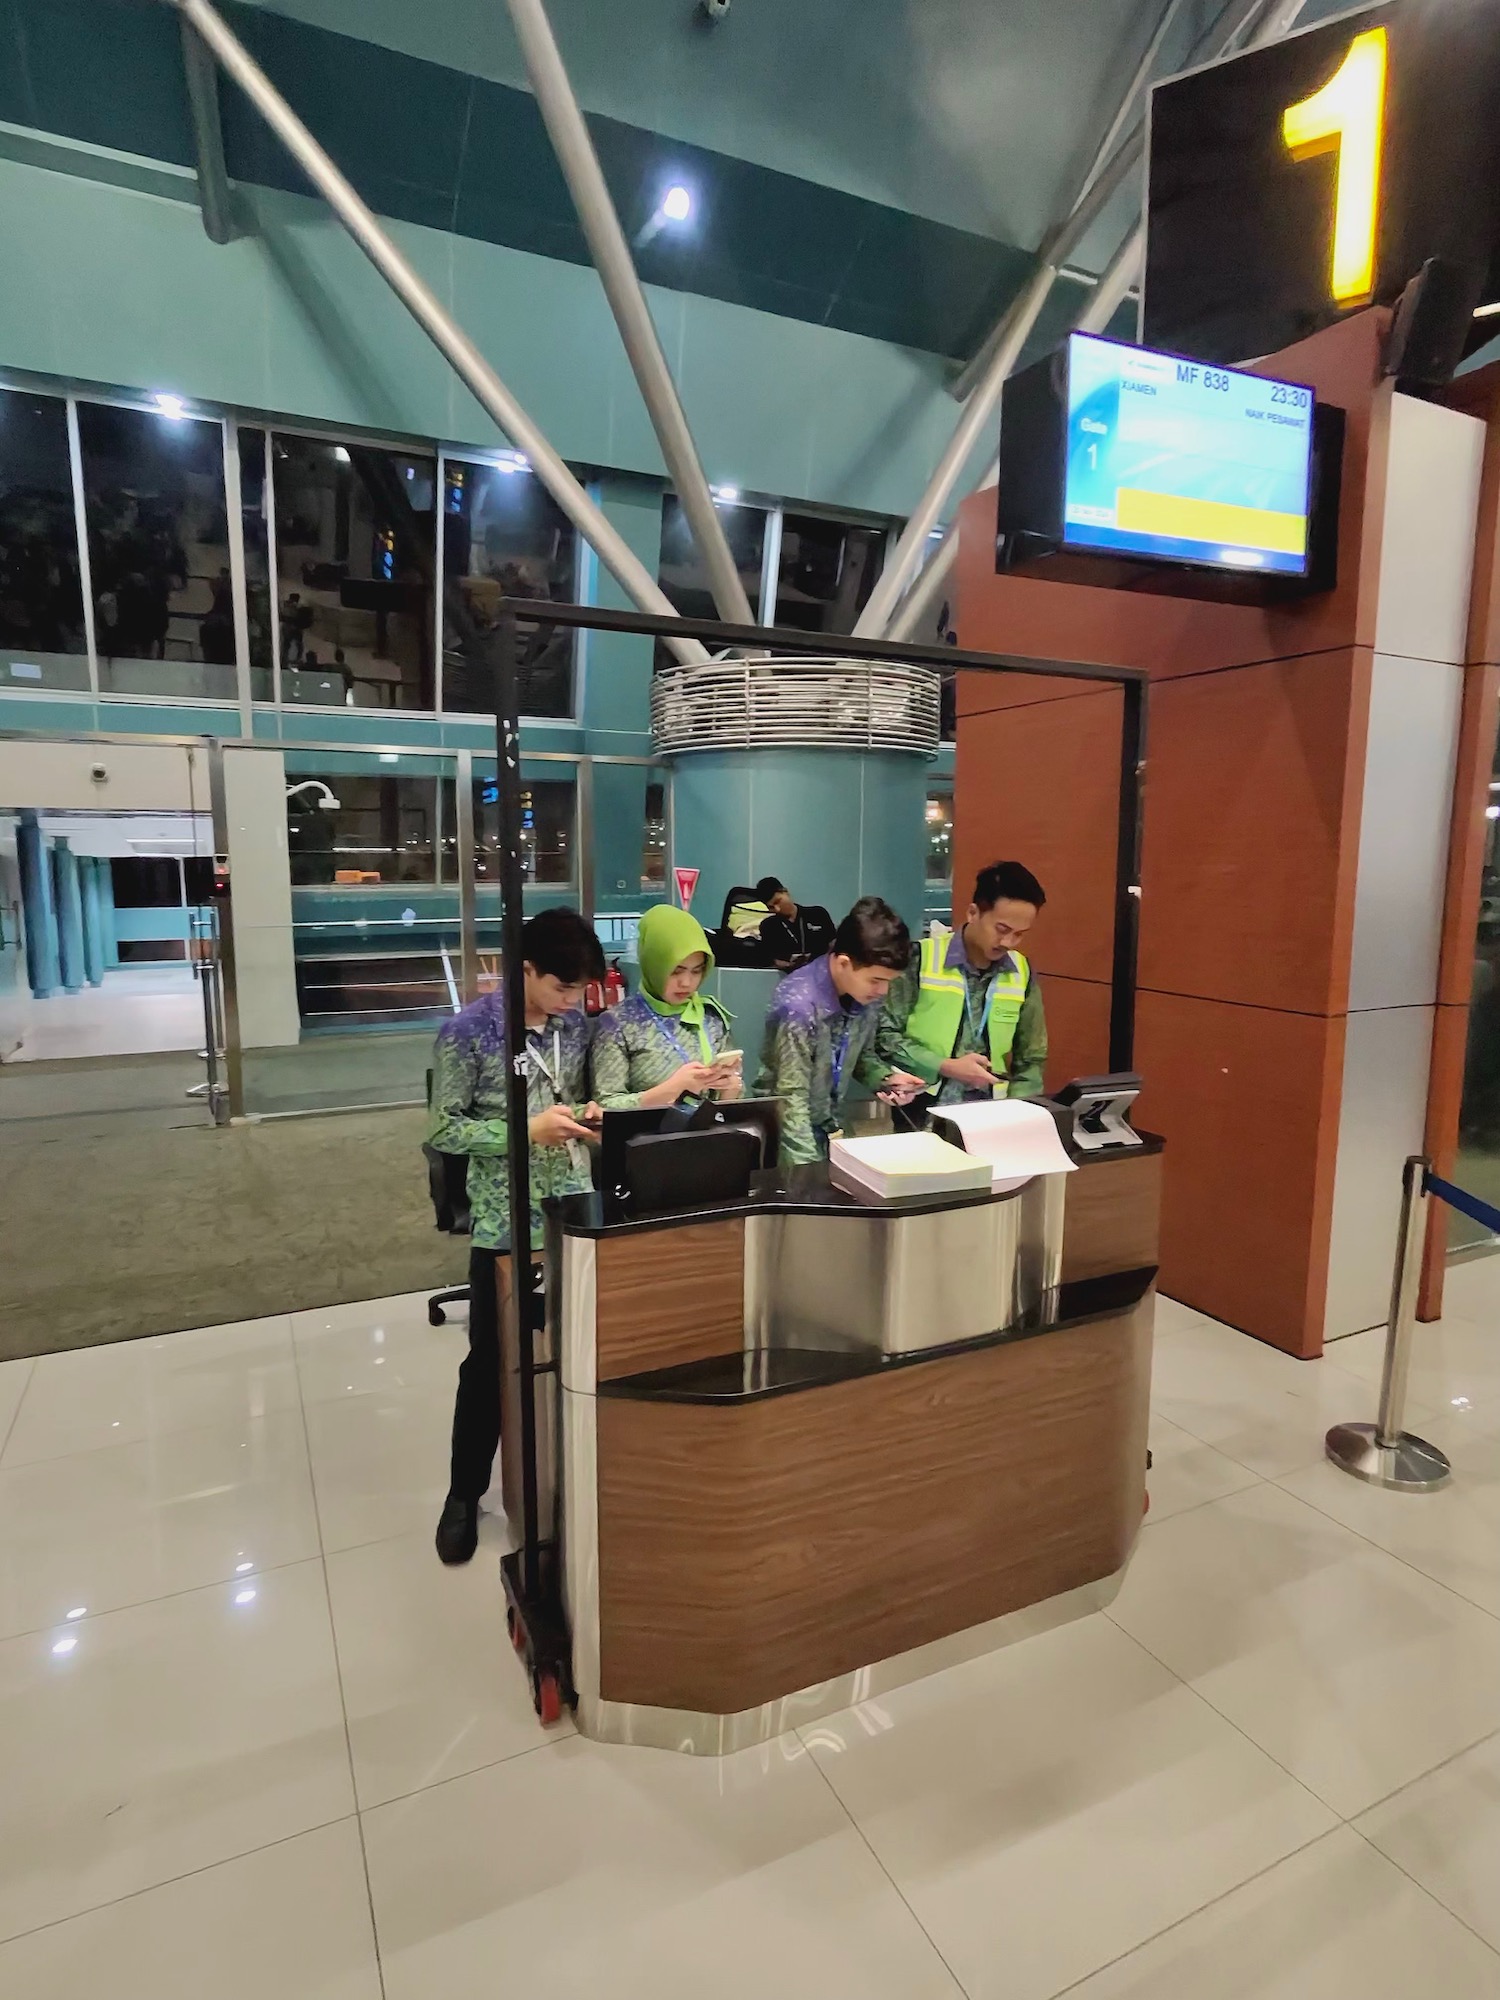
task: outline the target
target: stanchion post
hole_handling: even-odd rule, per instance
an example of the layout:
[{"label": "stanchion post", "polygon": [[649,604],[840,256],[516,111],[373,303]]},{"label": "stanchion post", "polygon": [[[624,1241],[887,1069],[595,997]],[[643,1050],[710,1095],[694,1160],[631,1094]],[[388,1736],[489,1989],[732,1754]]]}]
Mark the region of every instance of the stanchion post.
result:
[{"label": "stanchion post", "polygon": [[1327,1433],[1326,1454],[1340,1468],[1363,1481],[1399,1491],[1433,1491],[1451,1479],[1451,1466],[1444,1452],[1403,1429],[1411,1346],[1428,1216],[1427,1158],[1420,1155],[1408,1157],[1403,1170],[1402,1201],[1377,1423],[1341,1423]]}]

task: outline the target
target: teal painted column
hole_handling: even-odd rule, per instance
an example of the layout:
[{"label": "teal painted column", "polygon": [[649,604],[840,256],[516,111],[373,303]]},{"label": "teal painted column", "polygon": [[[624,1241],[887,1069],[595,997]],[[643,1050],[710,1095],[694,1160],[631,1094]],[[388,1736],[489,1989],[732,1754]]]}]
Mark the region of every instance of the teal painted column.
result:
[{"label": "teal painted column", "polygon": [[699,867],[701,875],[693,906],[708,929],[717,925],[728,889],[773,873],[784,881],[796,900],[824,905],[837,921],[862,894],[882,895],[904,917],[915,938],[924,929],[927,760],[912,753],[810,750],[691,752],[673,759],[673,860],[678,865]]},{"label": "teal painted column", "polygon": [[17,842],[22,879],[22,893],[28,978],[32,994],[38,999],[50,997],[60,989],[59,937],[53,879],[47,842],[34,811],[23,810],[18,817]]},{"label": "teal painted column", "polygon": [[[591,633],[582,635],[580,649],[583,676],[580,714],[587,749],[596,756],[651,756],[650,701],[654,641],[631,634]],[[593,778],[595,899],[600,913],[636,911],[661,895],[643,891],[641,881],[647,785],[652,774],[642,765],[615,765],[596,763]],[[599,476],[593,489],[602,511],[654,577],[659,567],[662,491],[660,481],[608,472]],[[633,604],[589,550],[583,578],[583,601],[613,608],[634,609]]]},{"label": "teal painted column", "polygon": [[71,849],[67,838],[59,837],[53,844],[52,852],[58,920],[59,950],[62,984],[66,992],[79,992],[87,981],[84,946],[84,922],[78,858]]},{"label": "teal painted column", "polygon": [[84,957],[86,978],[90,986],[101,987],[104,973],[104,940],[98,876],[98,862],[95,856],[78,857],[83,924]]},{"label": "teal painted column", "polygon": [[94,863],[98,879],[102,939],[105,970],[118,969],[120,965],[115,903],[111,863],[108,858],[96,857]]}]

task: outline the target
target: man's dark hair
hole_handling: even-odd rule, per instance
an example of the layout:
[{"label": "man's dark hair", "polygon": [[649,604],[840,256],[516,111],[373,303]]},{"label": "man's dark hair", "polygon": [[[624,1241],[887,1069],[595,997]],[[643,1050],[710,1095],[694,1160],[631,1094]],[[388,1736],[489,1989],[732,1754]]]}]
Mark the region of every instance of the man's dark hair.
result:
[{"label": "man's dark hair", "polygon": [[911,950],[910,934],[905,922],[892,907],[879,897],[867,896],[859,899],[838,926],[831,949],[834,954],[847,956],[855,966],[879,966],[901,971],[907,967]]},{"label": "man's dark hair", "polygon": [[1021,863],[1014,861],[1001,861],[989,865],[980,872],[976,880],[972,901],[981,910],[988,909],[1001,899],[1030,903],[1039,910],[1046,902],[1045,892],[1035,876]]},{"label": "man's dark hair", "polygon": [[604,978],[606,961],[597,934],[578,912],[564,908],[549,908],[528,919],[521,930],[523,960],[532,965],[538,974],[552,976],[567,986]]},{"label": "man's dark hair", "polygon": [[760,879],[755,886],[755,894],[759,900],[769,903],[774,896],[785,892],[785,886],[777,877],[769,875]]}]

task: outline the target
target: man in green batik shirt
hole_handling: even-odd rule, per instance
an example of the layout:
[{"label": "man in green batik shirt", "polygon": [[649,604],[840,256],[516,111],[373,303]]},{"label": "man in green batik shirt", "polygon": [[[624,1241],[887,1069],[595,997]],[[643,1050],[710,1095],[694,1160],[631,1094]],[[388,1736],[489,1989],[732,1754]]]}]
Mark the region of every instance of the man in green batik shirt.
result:
[{"label": "man in green batik shirt", "polygon": [[917,949],[887,998],[877,1046],[882,1057],[920,1076],[928,1089],[908,1114],[918,1124],[925,1107],[1006,1097],[1029,1098],[1042,1094],[1048,1045],[1042,998],[1036,976],[1019,946],[1046,900],[1040,883],[1020,862],[998,862],[980,872],[964,924],[955,933],[940,928]]}]

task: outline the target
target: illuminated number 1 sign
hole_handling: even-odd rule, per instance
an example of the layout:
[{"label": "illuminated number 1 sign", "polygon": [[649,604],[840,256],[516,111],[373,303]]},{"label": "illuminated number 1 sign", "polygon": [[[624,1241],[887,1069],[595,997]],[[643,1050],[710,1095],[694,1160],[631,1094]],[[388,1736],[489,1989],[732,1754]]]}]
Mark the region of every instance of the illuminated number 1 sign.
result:
[{"label": "illuminated number 1 sign", "polygon": [[1374,292],[1387,74],[1387,30],[1381,27],[1356,35],[1334,77],[1313,95],[1286,109],[1282,119],[1283,138],[1298,162],[1333,150],[1338,154],[1331,265],[1330,293],[1337,304],[1350,305],[1368,300]]}]

